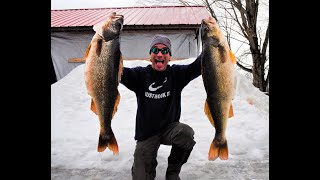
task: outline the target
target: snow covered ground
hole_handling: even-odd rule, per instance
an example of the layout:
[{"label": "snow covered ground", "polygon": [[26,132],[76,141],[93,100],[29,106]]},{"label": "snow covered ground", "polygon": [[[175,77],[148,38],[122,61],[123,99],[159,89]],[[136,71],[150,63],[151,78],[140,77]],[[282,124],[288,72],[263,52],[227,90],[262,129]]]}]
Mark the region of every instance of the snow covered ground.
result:
[{"label": "snow covered ground", "polygon": [[[121,96],[120,104],[112,122],[112,126],[119,145],[119,155],[115,156],[107,149],[101,153],[96,152],[99,133],[99,122],[96,115],[90,109],[90,97],[87,93],[84,81],[84,63],[76,68],[61,80],[51,85],[51,180],[82,180],[86,179],[103,180],[127,180],[131,179],[131,168],[133,161],[133,155],[135,147],[134,133],[136,109],[137,108],[135,95],[120,83],[119,88]],[[234,117],[229,119],[226,133],[229,150],[229,159],[225,161],[218,159],[214,161],[208,161],[208,152],[210,144],[214,137],[214,129],[205,115],[203,109],[206,96],[201,76],[190,82],[182,92],[182,109],[180,121],[189,125],[194,129],[196,144],[187,163],[182,168],[180,175],[182,180],[225,179],[235,180],[240,179],[269,179],[269,97],[257,89],[241,73],[236,74],[236,95],[233,101]],[[171,147],[162,145],[158,152],[158,163],[156,180],[164,180],[167,162]],[[125,67],[144,66],[150,63],[142,60],[123,61]],[[189,64],[196,58],[191,58],[186,60],[171,62],[181,64]]]}]

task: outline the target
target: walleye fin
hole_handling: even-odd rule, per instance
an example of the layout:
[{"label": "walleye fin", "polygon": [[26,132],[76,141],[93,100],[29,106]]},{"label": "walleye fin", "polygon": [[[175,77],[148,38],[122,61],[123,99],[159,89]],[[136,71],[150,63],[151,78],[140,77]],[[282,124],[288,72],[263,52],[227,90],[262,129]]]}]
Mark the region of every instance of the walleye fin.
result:
[{"label": "walleye fin", "polygon": [[95,104],[92,98],[91,100],[91,111],[93,111],[97,116],[97,112]]},{"label": "walleye fin", "polygon": [[85,61],[88,56],[90,51],[91,45],[91,43],[90,43],[85,53],[84,59]]},{"label": "walleye fin", "polygon": [[235,56],[231,50],[229,50],[229,53],[231,61],[233,64],[236,64],[236,60]]},{"label": "walleye fin", "polygon": [[120,62],[119,66],[118,79],[118,86],[119,84],[120,83],[123,71],[123,59],[121,54],[120,57]]},{"label": "walleye fin", "polygon": [[213,126],[214,127],[215,127],[211,112],[210,111],[209,106],[207,101],[206,99],[204,107],[204,111],[210,122]]},{"label": "walleye fin", "polygon": [[114,137],[116,136],[113,136],[108,144],[108,148],[113,152],[113,155],[118,155],[119,154],[119,150],[116,138]]},{"label": "walleye fin", "polygon": [[118,90],[118,95],[117,95],[115,103],[113,112],[112,117],[113,117],[117,110],[118,105],[120,101],[120,94]]},{"label": "walleye fin", "polygon": [[208,159],[212,161],[216,160],[218,157],[222,160],[227,160],[228,158],[228,151],[227,140],[224,141],[226,142],[222,143],[224,144],[218,145],[219,143],[217,141],[217,140],[214,139],[210,146],[209,152]]},{"label": "walleye fin", "polygon": [[99,57],[100,56],[102,48],[102,42],[103,42],[102,38],[98,38],[97,41],[96,53]]},{"label": "walleye fin", "polygon": [[[214,119],[213,121],[212,115],[209,108],[207,101],[205,101],[204,111],[208,118],[211,124],[214,126]],[[228,119],[229,118],[230,118],[234,116],[233,107],[231,102],[230,106]]]},{"label": "walleye fin", "polygon": [[230,118],[234,116],[232,103],[230,103],[229,115],[229,119]]}]

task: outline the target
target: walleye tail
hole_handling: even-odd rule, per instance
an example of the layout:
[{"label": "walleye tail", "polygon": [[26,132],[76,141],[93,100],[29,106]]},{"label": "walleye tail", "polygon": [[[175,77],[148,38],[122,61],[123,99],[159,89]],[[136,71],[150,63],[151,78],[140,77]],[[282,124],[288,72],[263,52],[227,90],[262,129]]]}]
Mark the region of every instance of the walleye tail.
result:
[{"label": "walleye tail", "polygon": [[[108,146],[108,148],[112,151],[114,155],[118,155],[119,151],[119,150],[118,146],[117,141],[113,133],[112,131],[112,133],[113,135],[110,140],[107,146]],[[112,116],[113,119],[113,117],[117,111],[117,108],[119,104],[120,100],[120,95],[119,90],[118,92],[115,103]]]},{"label": "walleye tail", "polygon": [[102,152],[106,149],[107,145],[108,145],[106,137],[105,139],[101,134],[99,135],[98,146],[97,151],[100,152]]},{"label": "walleye tail", "polygon": [[228,151],[227,140],[224,140],[226,141],[222,144],[218,144],[220,143],[215,139],[214,139],[211,144],[210,147],[209,152],[208,159],[212,161],[216,160],[218,157],[222,160],[227,160],[228,158]]},{"label": "walleye tail", "polygon": [[118,155],[119,151],[119,150],[116,138],[114,136],[112,132],[112,136],[110,140],[109,140],[105,137],[101,135],[99,137],[98,151],[99,152],[103,152],[107,147],[112,151],[114,155]]},{"label": "walleye tail", "polygon": [[[118,155],[119,151],[119,150],[118,146],[117,141],[112,130],[112,128],[109,137],[108,135],[104,136],[100,134],[99,138],[98,151],[99,152],[103,152],[107,147],[112,151],[114,155]],[[120,95],[119,90],[116,99],[115,104],[113,108],[112,118],[113,120],[113,117],[117,111],[117,107],[120,101]],[[92,100],[91,109],[92,111],[96,113],[96,109],[93,101]]]},{"label": "walleye tail", "polygon": [[116,138],[113,136],[108,144],[108,148],[113,152],[113,155],[118,155],[119,153],[119,149]]}]

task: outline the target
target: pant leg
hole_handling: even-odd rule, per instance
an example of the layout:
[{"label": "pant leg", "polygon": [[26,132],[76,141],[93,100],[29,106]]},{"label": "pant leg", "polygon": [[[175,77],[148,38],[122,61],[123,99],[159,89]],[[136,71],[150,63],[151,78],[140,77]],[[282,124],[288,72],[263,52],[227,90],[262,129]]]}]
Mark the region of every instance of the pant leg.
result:
[{"label": "pant leg", "polygon": [[166,173],[166,180],[180,180],[179,174],[181,170],[182,165],[186,163],[194,146],[196,142],[194,140],[194,133],[193,129],[189,126],[185,124],[177,122],[178,123],[173,123],[168,126],[162,133],[161,142],[162,143],[166,145],[172,145],[170,155],[168,158],[168,167]]},{"label": "pant leg", "polygon": [[160,142],[163,144],[168,145],[176,145],[176,146],[185,150],[192,150],[194,145],[197,143],[194,140],[194,132],[192,128],[188,125],[183,123],[177,122],[170,124],[167,128],[163,130],[161,134],[161,138]]},{"label": "pant leg", "polygon": [[135,180],[153,180],[156,176],[156,167],[158,163],[157,162],[156,157],[157,159],[157,154],[160,144],[160,136],[159,134],[142,141],[137,141],[136,146],[136,148],[134,154],[134,162],[132,168],[132,179]]}]

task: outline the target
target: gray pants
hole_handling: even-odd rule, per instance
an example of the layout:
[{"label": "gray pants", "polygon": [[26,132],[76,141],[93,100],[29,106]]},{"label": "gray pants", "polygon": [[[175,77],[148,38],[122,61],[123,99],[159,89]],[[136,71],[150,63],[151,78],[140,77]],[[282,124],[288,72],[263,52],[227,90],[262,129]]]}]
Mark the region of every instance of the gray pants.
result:
[{"label": "gray pants", "polygon": [[160,144],[169,145],[174,145],[180,148],[191,152],[196,142],[194,140],[194,133],[193,129],[189,126],[185,124],[176,122],[171,124],[161,132],[145,140],[141,141],[137,141],[135,150],[134,155],[134,162],[132,168],[132,180],[153,180],[156,176],[157,157],[157,153],[160,146]]}]

